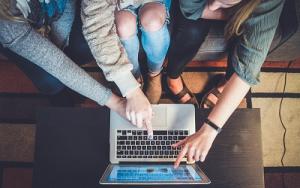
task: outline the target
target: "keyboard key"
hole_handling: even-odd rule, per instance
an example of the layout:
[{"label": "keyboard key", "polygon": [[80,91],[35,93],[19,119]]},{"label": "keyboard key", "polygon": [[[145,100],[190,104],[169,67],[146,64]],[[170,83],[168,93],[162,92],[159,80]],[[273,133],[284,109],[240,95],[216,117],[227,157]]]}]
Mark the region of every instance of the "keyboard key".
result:
[{"label": "keyboard key", "polygon": [[132,135],[136,135],[136,130],[132,130]]},{"label": "keyboard key", "polygon": [[140,145],[140,141],[137,140],[136,143],[136,145]]},{"label": "keyboard key", "polygon": [[184,131],[184,135],[188,135],[188,131]]},{"label": "keyboard key", "polygon": [[131,145],[135,145],[135,141],[131,141]]},{"label": "keyboard key", "polygon": [[127,137],[125,136],[117,136],[117,140],[127,140]]},{"label": "keyboard key", "polygon": [[154,130],[153,133],[155,135],[167,135],[167,131],[158,130]]},{"label": "keyboard key", "polygon": [[165,141],[161,141],[161,145],[165,145]]},{"label": "keyboard key", "polygon": [[146,145],[150,145],[150,141],[146,141]]},{"label": "keyboard key", "polygon": [[142,131],[140,129],[138,132],[137,130],[137,135],[142,135]]},{"label": "keyboard key", "polygon": [[127,135],[126,134],[126,130],[123,130],[122,133],[123,136]]},{"label": "keyboard key", "polygon": [[125,141],[119,141],[118,140],[117,145],[125,145]]}]

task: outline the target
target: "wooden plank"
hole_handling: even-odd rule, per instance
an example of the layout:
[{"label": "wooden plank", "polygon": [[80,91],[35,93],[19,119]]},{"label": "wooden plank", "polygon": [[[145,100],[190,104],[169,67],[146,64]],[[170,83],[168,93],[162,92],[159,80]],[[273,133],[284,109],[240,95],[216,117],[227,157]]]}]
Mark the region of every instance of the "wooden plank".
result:
[{"label": "wooden plank", "polygon": [[7,60],[4,60],[0,61],[0,73],[1,77],[0,82],[0,93],[6,92],[9,93],[37,93],[38,91],[29,78],[13,63],[11,63]]},{"label": "wooden plank", "polygon": [[32,188],[32,181],[33,169],[31,168],[5,168],[3,171],[3,183],[2,188]]}]

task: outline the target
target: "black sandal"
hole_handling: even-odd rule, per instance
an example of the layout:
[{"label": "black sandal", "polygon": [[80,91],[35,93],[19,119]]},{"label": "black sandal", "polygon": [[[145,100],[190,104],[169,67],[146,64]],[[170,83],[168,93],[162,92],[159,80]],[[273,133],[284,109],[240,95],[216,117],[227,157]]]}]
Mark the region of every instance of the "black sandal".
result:
[{"label": "black sandal", "polygon": [[[165,76],[164,80],[165,86],[167,93],[172,100],[176,103],[187,104],[192,104],[197,108],[199,108],[199,104],[195,95],[187,88],[185,83],[182,77],[180,76],[183,85],[183,89],[177,94],[174,94],[170,89],[167,82],[167,76]],[[187,94],[189,94],[191,98],[187,101],[184,103],[181,102],[181,99]]]}]

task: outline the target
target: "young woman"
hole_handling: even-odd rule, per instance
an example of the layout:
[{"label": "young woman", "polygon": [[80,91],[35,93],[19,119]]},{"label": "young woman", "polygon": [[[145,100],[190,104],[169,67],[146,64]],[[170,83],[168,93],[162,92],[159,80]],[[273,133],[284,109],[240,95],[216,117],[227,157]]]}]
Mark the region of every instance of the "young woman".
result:
[{"label": "young woman", "polygon": [[[75,91],[95,101],[101,105],[105,105],[116,111],[126,118],[126,110],[130,110],[133,116],[136,114],[142,114],[130,119],[132,123],[140,127],[147,125],[149,130],[151,131],[150,119],[152,115],[150,105],[147,101],[141,104],[142,108],[136,108],[134,105],[135,101],[130,102],[114,95],[111,91],[100,84],[79,67],[62,52],[60,48],[65,48],[68,44],[68,40],[75,13],[75,5],[76,1],[70,0],[49,0],[45,1],[37,0],[2,0],[0,3],[0,39],[1,45],[11,53],[15,54],[20,57],[19,60],[26,60],[18,63],[28,70],[26,73],[30,74],[32,78],[36,78],[48,79],[49,77],[53,80],[56,78],[64,84]],[[54,93],[60,90],[60,84],[58,88],[56,84],[61,82],[55,80],[53,84],[46,80],[45,82],[54,87],[49,90]],[[42,87],[43,79],[36,82]],[[33,70],[40,66],[44,70],[44,73],[41,69]],[[49,76],[47,73],[52,74],[55,78]],[[135,117],[139,118],[139,122]],[[38,66],[31,66],[34,64]]]},{"label": "young woman", "polygon": [[141,31],[141,43],[147,57],[148,72],[146,81],[147,81],[146,95],[151,103],[158,103],[161,95],[161,75],[162,65],[169,47],[170,39],[169,33],[167,25],[169,15],[168,11],[170,4],[170,0],[140,0],[138,1],[121,1],[115,14],[117,31],[121,41],[127,53],[129,60],[133,65],[133,69],[132,71],[136,79],[141,83],[143,80],[140,69],[138,56],[140,45],[138,34]]},{"label": "young woman", "polygon": [[[199,131],[174,145],[173,147],[184,146],[175,163],[176,168],[184,156],[187,155],[188,161],[204,161],[211,147],[211,146],[219,131],[223,126],[249,90],[251,85],[257,84],[259,75],[260,69],[266,57],[275,33],[284,2],[284,0],[210,0],[207,1],[199,0],[190,1],[180,0],[180,8],[182,13],[186,19],[197,20],[200,18],[209,19],[218,19],[227,20],[227,25],[225,29],[225,36],[229,43],[228,63],[229,67],[226,73],[225,81],[207,94],[205,99],[211,102],[204,102],[204,107],[214,106],[213,108]],[[168,82],[170,86],[175,81],[177,90],[182,89],[183,85],[181,79],[169,77]],[[182,48],[182,46],[175,46],[174,44],[173,48]],[[187,93],[186,100],[191,97]],[[198,29],[199,32],[202,33],[202,29]],[[171,48],[170,57],[172,50],[177,51]]]}]

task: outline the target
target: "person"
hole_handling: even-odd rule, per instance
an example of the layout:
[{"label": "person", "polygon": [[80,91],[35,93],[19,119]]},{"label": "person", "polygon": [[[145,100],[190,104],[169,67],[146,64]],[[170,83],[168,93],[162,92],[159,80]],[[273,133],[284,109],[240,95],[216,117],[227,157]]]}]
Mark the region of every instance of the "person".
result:
[{"label": "person", "polygon": [[[225,80],[222,84],[218,84],[215,88],[206,95],[206,100],[210,100],[210,103],[205,102],[204,108],[212,107],[212,109],[202,126],[197,132],[173,145],[173,147],[183,147],[173,166],[177,167],[184,156],[187,156],[188,162],[199,161],[204,161],[218,133],[249,90],[251,86],[259,83],[259,75],[260,69],[266,57],[275,33],[283,6],[285,0],[248,0],[210,0],[206,1],[200,0],[191,1],[179,0],[180,10],[185,18],[191,20],[195,20],[194,25],[200,24],[197,20],[200,18],[207,19],[227,20],[227,24],[225,30],[225,37],[229,43],[228,60],[228,68],[225,76]],[[171,46],[170,51],[175,50],[171,48],[182,48],[182,43],[178,46]],[[192,27],[197,29],[196,31],[202,33],[204,30],[198,27]],[[192,48],[198,48],[196,44]],[[189,36],[180,36],[184,38]],[[183,40],[178,37],[177,40]],[[177,87],[182,86],[180,83]],[[215,94],[217,89],[218,95]]]},{"label": "person", "polygon": [[[61,90],[63,84],[75,91],[95,101],[100,105],[104,105],[117,112],[126,119],[126,109],[133,104],[113,94],[110,89],[106,88],[95,80],[63,53],[62,49],[67,46],[70,32],[74,18],[75,5],[76,1],[70,0],[51,0],[47,1],[31,0],[18,0],[14,1],[10,0],[2,0],[0,3],[0,42],[4,49],[13,55],[17,56],[17,60],[25,60],[22,62],[18,62],[28,75],[33,79],[41,79],[34,82],[44,91],[55,93]],[[146,126],[144,122],[137,121],[131,117],[130,121],[139,127]],[[148,130],[151,134],[151,124],[147,123]],[[138,111],[131,111],[134,113]]]},{"label": "person", "polygon": [[81,13],[81,17],[83,25],[83,34],[99,67],[101,68],[107,80],[112,81],[117,85],[123,97],[125,97],[127,101],[126,110],[126,117],[135,124],[141,124],[143,123],[150,126],[152,115],[152,108],[148,100],[142,91],[139,84],[133,75],[131,71],[133,69],[133,65],[128,60],[126,52],[121,43],[117,34],[115,22],[115,11],[120,1],[114,0],[82,0]]},{"label": "person", "polygon": [[145,93],[150,103],[154,104],[158,103],[162,93],[161,80],[161,76],[162,66],[169,47],[170,40],[170,36],[167,25],[169,21],[169,11],[171,0],[141,0],[136,2],[126,1],[122,1],[115,14],[117,32],[121,42],[127,53],[129,61],[133,64],[133,68],[132,72],[138,82],[142,83],[143,79],[139,65],[139,57],[138,59],[140,44],[138,34],[140,31],[141,35],[141,43],[146,55],[147,59],[148,71],[146,81],[146,88]]}]

